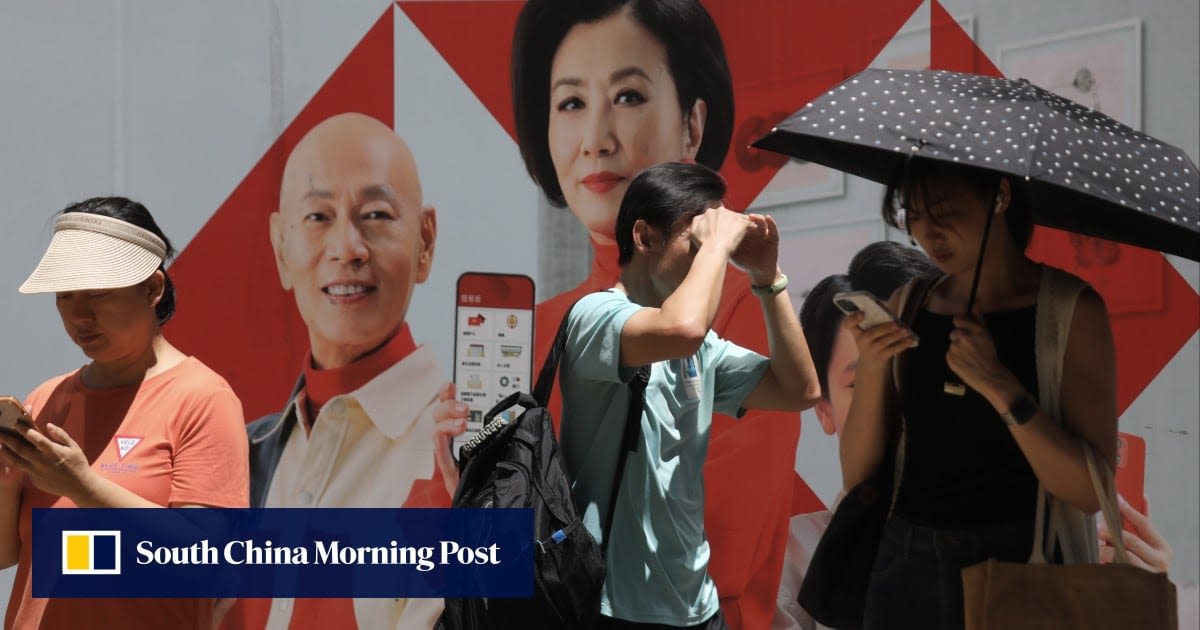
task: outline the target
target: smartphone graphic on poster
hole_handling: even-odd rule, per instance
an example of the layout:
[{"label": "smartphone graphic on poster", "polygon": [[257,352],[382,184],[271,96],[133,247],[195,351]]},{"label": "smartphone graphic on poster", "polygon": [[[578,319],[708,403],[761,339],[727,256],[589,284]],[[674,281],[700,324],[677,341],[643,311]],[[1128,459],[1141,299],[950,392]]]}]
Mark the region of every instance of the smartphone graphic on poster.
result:
[{"label": "smartphone graphic on poster", "polygon": [[[1140,513],[1146,514],[1146,507],[1144,499],[1145,488],[1146,444],[1144,439],[1138,436],[1123,432],[1118,433],[1117,463],[1115,476],[1118,494]],[[1124,529],[1132,531],[1128,523],[1122,518]]]},{"label": "smartphone graphic on poster", "polygon": [[511,393],[521,391],[529,392],[532,388],[533,346],[535,293],[533,280],[526,275],[468,272],[458,278],[456,294],[454,379],[458,399],[469,406],[467,432],[454,440],[454,454],[483,428],[483,415],[493,406]]}]

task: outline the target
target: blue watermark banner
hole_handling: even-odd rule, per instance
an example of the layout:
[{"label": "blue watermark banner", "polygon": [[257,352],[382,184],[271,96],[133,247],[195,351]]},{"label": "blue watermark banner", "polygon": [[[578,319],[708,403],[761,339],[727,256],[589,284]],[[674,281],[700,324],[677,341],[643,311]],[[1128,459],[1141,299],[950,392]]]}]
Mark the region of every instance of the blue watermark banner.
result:
[{"label": "blue watermark banner", "polygon": [[375,597],[527,598],[533,595],[533,511],[524,509],[288,509],[37,509],[33,511],[32,595],[42,597]]}]

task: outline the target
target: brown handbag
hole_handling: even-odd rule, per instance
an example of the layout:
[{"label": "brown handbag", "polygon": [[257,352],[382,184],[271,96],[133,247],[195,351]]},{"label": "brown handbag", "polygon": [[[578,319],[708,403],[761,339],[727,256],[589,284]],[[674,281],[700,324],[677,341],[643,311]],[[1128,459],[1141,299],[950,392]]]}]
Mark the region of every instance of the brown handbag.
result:
[{"label": "brown handbag", "polygon": [[[1176,590],[1165,574],[1148,571],[1131,565],[1123,543],[1111,468],[1106,465],[1098,467],[1090,447],[1085,444],[1084,449],[1089,471],[1109,532],[1118,532],[1114,539],[1116,553],[1114,564],[1084,564],[1068,565],[1048,564],[1042,551],[1045,527],[1044,508],[1046,502],[1039,497],[1033,551],[1029,563],[1000,562],[994,559],[965,568],[962,573],[966,630],[1050,629],[1125,630],[1178,630]],[[1097,467],[1103,470],[1103,481]]]}]

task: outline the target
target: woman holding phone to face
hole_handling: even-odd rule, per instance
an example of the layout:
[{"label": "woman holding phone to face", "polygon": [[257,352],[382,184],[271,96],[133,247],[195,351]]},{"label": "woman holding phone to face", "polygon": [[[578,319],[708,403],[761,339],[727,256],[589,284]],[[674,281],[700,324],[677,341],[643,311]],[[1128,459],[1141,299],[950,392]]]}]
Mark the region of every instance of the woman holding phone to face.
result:
[{"label": "woman holding phone to face", "polygon": [[0,436],[0,567],[18,566],[5,620],[5,628],[83,628],[101,619],[119,620],[124,627],[162,627],[212,628],[213,599],[47,599],[31,597],[31,513],[34,508],[106,507],[111,508],[201,507],[248,507],[248,447],[240,402],[225,380],[194,358],[184,355],[167,341],[160,329],[175,310],[174,288],[164,266],[174,250],[145,207],[124,197],[92,198],[66,208],[57,219],[51,244],[34,272],[20,288],[22,293],[53,293],[66,333],[91,361],[86,366],[42,383],[25,400],[34,424]]},{"label": "woman holding phone to face", "polygon": [[[898,396],[904,419],[904,455],[898,493],[880,545],[866,595],[865,629],[950,629],[963,627],[961,568],[991,558],[1024,563],[1031,554],[1039,482],[1055,497],[1078,509],[1078,524],[1099,507],[1085,460],[1084,443],[1091,446],[1103,466],[1115,459],[1117,428],[1113,340],[1104,303],[1092,289],[1031,261],[1024,253],[1032,232],[1030,207],[1010,178],[986,171],[914,159],[907,177],[888,188],[883,206],[885,220],[897,226],[897,208],[904,208],[905,227],[944,275],[918,309],[911,332],[893,323],[860,330],[861,313],[847,317],[843,326],[854,338],[859,352],[853,394],[839,448],[844,487],[852,488],[869,478],[886,451],[885,398],[893,383],[891,358],[904,352],[905,364]],[[1044,281],[1062,287],[1062,303],[1071,287],[1079,288],[1064,349],[1059,391],[1062,425],[1038,406],[1039,374],[1046,359],[1035,352],[1035,326],[1038,310],[1052,306],[1038,301]],[[986,247],[971,316],[965,316],[981,247]],[[964,396],[947,393],[945,384],[951,373],[968,387]],[[1071,541],[1068,554],[1096,555],[1083,540]],[[891,310],[901,312],[897,294],[892,295]]]},{"label": "woman holding phone to face", "polygon": [[[554,206],[567,207],[588,230],[594,253],[591,275],[579,286],[537,305],[535,347],[540,362],[545,359],[562,316],[580,296],[612,287],[619,275],[614,232],[616,216],[629,181],[642,169],[666,161],[693,161],[718,170],[727,154],[733,127],[733,86],[721,39],[709,13],[695,0],[532,0],[522,9],[514,35],[511,71],[517,137],[528,172]],[[791,504],[795,448],[800,428],[799,414],[769,413],[738,425],[728,416],[715,416],[705,474],[705,524],[712,552],[708,569],[720,593],[722,612],[732,628],[768,628],[773,614]],[[713,329],[725,339],[759,352],[767,349],[766,326],[744,273],[728,273]],[[554,418],[560,418],[557,390],[549,404]],[[735,481],[749,477],[758,480],[753,487]]]}]

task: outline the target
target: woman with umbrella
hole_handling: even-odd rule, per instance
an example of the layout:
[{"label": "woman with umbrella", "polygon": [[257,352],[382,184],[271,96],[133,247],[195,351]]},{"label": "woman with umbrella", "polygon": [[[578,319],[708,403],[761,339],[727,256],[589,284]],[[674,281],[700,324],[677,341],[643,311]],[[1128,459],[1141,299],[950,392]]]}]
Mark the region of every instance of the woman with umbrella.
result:
[{"label": "woman with umbrella", "polygon": [[[961,569],[989,558],[1021,562],[1036,556],[1072,564],[1098,561],[1094,512],[1100,507],[1088,470],[1089,456],[1111,467],[1115,459],[1117,424],[1114,343],[1105,306],[1097,293],[1076,277],[1031,261],[1024,252],[1034,223],[1200,259],[1200,173],[1183,152],[1089,109],[1023,81],[949,72],[868,69],[835,87],[787,119],[755,145],[885,183],[884,220],[894,226],[903,225],[946,275],[924,295],[906,296],[920,305],[911,331],[891,323],[859,331],[860,316],[846,319],[860,353],[854,395],[840,444],[844,488],[854,488],[875,475],[894,452],[898,473],[891,508],[866,591],[864,628],[959,628],[964,625]],[[1035,512],[1048,509],[1042,544],[1033,549]],[[901,313],[903,290],[892,296],[890,307]]]},{"label": "woman with umbrella", "polygon": [[[885,455],[885,399],[893,382],[891,357],[909,350],[898,394],[904,420],[906,453],[892,515],[885,529],[867,593],[865,628],[961,628],[963,623],[961,569],[989,558],[1023,563],[1031,554],[1039,482],[1054,496],[1089,514],[1099,509],[1081,443],[1086,443],[1111,465],[1115,460],[1117,424],[1113,338],[1103,300],[1091,288],[1081,288],[1066,342],[1059,395],[1064,422],[1060,426],[1037,403],[1039,363],[1034,343],[1040,292],[1047,273],[1024,254],[1033,229],[1029,205],[1011,179],[985,170],[913,159],[908,176],[887,188],[883,218],[894,226],[904,226],[945,275],[925,297],[911,331],[893,323],[860,331],[861,314],[846,319],[859,351],[855,390],[840,446],[845,487],[853,487],[870,477]],[[947,368],[970,389],[963,397],[944,393]],[[978,278],[974,308],[968,307],[977,270]],[[899,311],[898,293],[889,305]]]}]

